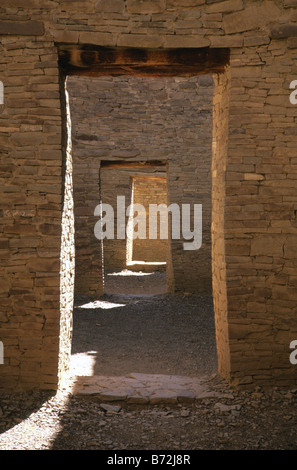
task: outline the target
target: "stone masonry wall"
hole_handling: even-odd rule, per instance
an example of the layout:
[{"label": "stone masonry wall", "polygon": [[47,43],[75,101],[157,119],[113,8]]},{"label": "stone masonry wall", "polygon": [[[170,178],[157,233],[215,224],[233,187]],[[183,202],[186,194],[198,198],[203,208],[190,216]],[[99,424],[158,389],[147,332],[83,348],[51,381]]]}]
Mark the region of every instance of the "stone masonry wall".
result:
[{"label": "stone masonry wall", "polygon": [[[164,48],[230,47],[230,63],[224,75],[215,79],[214,107],[213,214],[212,226],[214,295],[220,371],[231,383],[246,386],[258,384],[297,386],[297,368],[289,362],[290,342],[297,338],[296,311],[297,292],[296,288],[297,238],[296,226],[297,184],[296,107],[289,102],[290,82],[297,78],[297,0],[115,0],[2,0],[0,8],[0,80],[4,83],[5,101],[0,113],[1,195],[0,220],[0,338],[4,347],[4,364],[0,364],[0,390],[57,389],[59,372],[67,369],[71,322],[71,293],[73,286],[72,221],[71,197],[64,199],[64,182],[67,178],[66,148],[62,133],[65,110],[62,106],[57,43],[92,44],[113,47]],[[185,145],[182,141],[183,155],[175,169],[168,174],[170,196],[179,178],[192,177],[193,169],[186,170]],[[179,278],[179,249],[172,245],[172,265],[175,279]],[[68,228],[61,239],[62,214]],[[178,103],[183,106],[185,99],[183,89]],[[60,276],[63,296],[60,302]],[[216,116],[222,115],[222,122],[218,123]],[[175,134],[174,144],[181,142]],[[194,131],[188,136],[192,142]],[[143,157],[151,158],[148,151]],[[195,192],[199,186],[193,182]],[[221,141],[222,149],[216,147]]]},{"label": "stone masonry wall", "polygon": [[[0,76],[5,88],[5,106],[0,118],[1,188],[0,231],[1,270],[0,291],[0,336],[4,346],[4,365],[0,365],[0,389],[17,391],[23,389],[56,388],[58,383],[58,370],[60,319],[60,260],[62,196],[62,171],[61,132],[62,128],[58,60],[57,52],[52,43],[44,38],[37,42],[35,37],[28,38],[1,36]],[[13,15],[17,15],[17,8]]]},{"label": "stone masonry wall", "polygon": [[228,303],[226,285],[226,265],[224,232],[224,228],[226,184],[225,178],[227,157],[229,105],[230,69],[225,73],[217,76],[215,81],[214,102],[214,108],[213,113],[214,117],[213,140],[212,171],[212,262],[213,297],[214,307],[216,313],[215,318],[217,351],[218,355],[218,365],[219,369],[224,376],[228,376],[230,372],[229,328],[228,319],[225,314],[228,309]]},{"label": "stone masonry wall", "polygon": [[296,336],[295,295],[296,269],[296,175],[295,171],[296,137],[296,109],[290,103],[288,93],[291,78],[297,76],[296,49],[285,49],[285,41],[272,41],[266,45],[233,51],[231,63],[231,75],[229,121],[229,139],[226,172],[225,235],[226,272],[231,368],[231,373],[236,383],[244,384],[258,382],[265,384],[277,383],[285,385],[296,381],[297,371],[288,359],[290,341]]}]

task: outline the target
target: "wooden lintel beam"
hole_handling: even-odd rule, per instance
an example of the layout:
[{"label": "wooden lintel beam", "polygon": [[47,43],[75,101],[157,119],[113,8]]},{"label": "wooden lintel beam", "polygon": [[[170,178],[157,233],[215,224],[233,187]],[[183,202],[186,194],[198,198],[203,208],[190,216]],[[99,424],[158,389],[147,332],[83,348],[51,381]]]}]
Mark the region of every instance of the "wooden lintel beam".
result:
[{"label": "wooden lintel beam", "polygon": [[61,67],[65,74],[71,75],[75,74],[92,76],[111,75],[161,76],[187,76],[205,73],[219,73],[223,71],[225,67],[229,62],[229,50],[224,48],[217,49],[205,48],[171,49],[160,49],[156,50],[132,48],[128,49],[118,48],[109,48],[90,45],[58,45],[60,67]]}]

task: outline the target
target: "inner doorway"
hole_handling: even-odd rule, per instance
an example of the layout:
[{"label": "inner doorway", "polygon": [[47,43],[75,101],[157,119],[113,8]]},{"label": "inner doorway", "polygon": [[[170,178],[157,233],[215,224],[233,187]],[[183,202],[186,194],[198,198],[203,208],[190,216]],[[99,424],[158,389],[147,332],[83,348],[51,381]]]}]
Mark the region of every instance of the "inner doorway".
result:
[{"label": "inner doorway", "polygon": [[114,219],[113,236],[109,237],[105,234],[106,238],[102,241],[103,249],[104,277],[104,294],[119,294],[150,295],[167,293],[166,271],[171,266],[167,261],[170,255],[170,242],[169,237],[160,233],[160,216],[157,212],[155,230],[150,229],[150,208],[160,209],[168,204],[167,166],[165,162],[128,162],[123,161],[111,162],[101,161],[100,172],[100,196],[103,206],[107,210],[113,210]]}]

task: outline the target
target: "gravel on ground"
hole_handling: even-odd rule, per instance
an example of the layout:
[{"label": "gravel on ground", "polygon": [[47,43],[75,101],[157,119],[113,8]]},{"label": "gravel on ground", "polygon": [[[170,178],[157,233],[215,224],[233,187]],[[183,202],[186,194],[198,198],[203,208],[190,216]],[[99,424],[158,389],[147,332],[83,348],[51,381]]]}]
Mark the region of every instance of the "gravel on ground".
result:
[{"label": "gravel on ground", "polygon": [[[147,283],[131,276],[125,290],[118,291],[109,283],[109,290],[103,299],[80,297],[75,300],[71,370],[68,382],[59,392],[35,391],[0,395],[0,450],[218,450],[297,450],[297,389],[262,388],[258,387],[248,390],[233,389],[217,373],[217,364],[214,319],[211,296],[188,295],[172,296],[164,293],[164,277],[158,273]],[[140,405],[125,403],[105,403],[99,400],[76,396],[71,390],[76,377],[82,375],[97,375],[114,376],[132,373],[186,375],[190,377],[206,377],[212,390],[218,391],[220,395],[187,403]]]}]

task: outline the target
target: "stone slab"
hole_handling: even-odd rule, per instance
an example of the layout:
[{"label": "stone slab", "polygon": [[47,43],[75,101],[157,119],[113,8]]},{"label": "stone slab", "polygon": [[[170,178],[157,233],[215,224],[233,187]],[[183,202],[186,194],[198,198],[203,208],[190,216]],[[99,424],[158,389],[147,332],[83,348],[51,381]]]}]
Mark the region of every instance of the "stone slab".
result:
[{"label": "stone slab", "polygon": [[81,376],[76,379],[73,390],[74,395],[82,397],[91,397],[100,401],[113,402],[111,401],[143,404],[162,404],[187,403],[197,400],[212,398],[217,398],[222,395],[215,390],[211,390],[204,379],[179,376],[152,374],[131,373],[129,376],[110,377],[102,376]]}]

